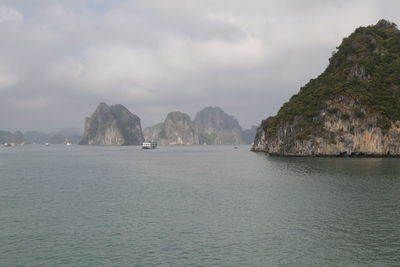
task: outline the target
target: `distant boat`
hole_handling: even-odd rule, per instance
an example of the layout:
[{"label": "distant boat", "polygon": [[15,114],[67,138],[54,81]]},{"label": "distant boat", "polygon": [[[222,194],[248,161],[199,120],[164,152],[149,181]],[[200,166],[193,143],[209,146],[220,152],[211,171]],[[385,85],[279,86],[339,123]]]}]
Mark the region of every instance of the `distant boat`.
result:
[{"label": "distant boat", "polygon": [[68,140],[67,136],[65,139],[65,143],[67,146],[71,146],[73,144]]},{"label": "distant boat", "polygon": [[238,149],[237,145],[236,147],[235,145],[234,149]]},{"label": "distant boat", "polygon": [[10,147],[13,146],[9,143],[4,143],[3,146],[6,147]]},{"label": "distant boat", "polygon": [[49,146],[50,144],[46,142],[45,145],[45,146]]},{"label": "distant boat", "polygon": [[153,141],[149,141],[151,142],[143,142],[142,145],[142,149],[153,149],[157,148],[157,142]]}]

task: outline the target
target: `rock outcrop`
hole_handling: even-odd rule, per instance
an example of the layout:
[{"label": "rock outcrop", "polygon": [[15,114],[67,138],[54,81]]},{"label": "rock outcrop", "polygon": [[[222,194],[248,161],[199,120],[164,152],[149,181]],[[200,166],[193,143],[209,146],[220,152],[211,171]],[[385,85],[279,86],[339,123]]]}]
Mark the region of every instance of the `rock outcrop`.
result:
[{"label": "rock outcrop", "polygon": [[317,79],[312,80],[287,102],[282,106],[277,115],[263,121],[257,131],[252,150],[266,152],[272,155],[295,156],[400,156],[400,33],[395,24],[382,20],[377,25],[358,28],[352,35],[344,39],[337,52],[333,55],[327,68]]},{"label": "rock outcrop", "polygon": [[153,126],[147,127],[143,130],[144,138],[146,141],[157,141],[157,143],[160,137],[160,134],[163,128],[163,123],[159,123]]},{"label": "rock outcrop", "polygon": [[164,145],[191,145],[198,144],[198,139],[197,134],[193,126],[190,116],[184,113],[176,111],[177,112],[170,112],[163,123],[145,129],[145,139],[150,141],[151,140],[157,140],[159,144]]},{"label": "rock outcrop", "polygon": [[179,112],[170,112],[167,116],[164,122],[151,127],[147,127],[144,131],[145,139],[149,141],[152,140],[158,141],[159,144],[164,145],[194,145],[198,144],[219,145],[236,145],[245,143],[242,136],[243,131],[237,120],[234,117],[227,114],[219,107],[207,107],[197,114],[194,121],[192,122],[189,115]]},{"label": "rock outcrop", "polygon": [[207,107],[199,112],[196,116],[193,122],[195,127],[198,134],[200,144],[219,145],[238,145],[244,143],[242,136],[242,129],[237,120],[232,116],[225,113],[221,108],[217,107]]},{"label": "rock outcrop", "polygon": [[84,136],[79,144],[84,145],[140,145],[144,140],[143,134],[142,132],[140,118],[132,113],[122,105],[117,105],[109,106],[105,103],[100,103],[99,105],[91,117],[85,119],[85,129]]}]

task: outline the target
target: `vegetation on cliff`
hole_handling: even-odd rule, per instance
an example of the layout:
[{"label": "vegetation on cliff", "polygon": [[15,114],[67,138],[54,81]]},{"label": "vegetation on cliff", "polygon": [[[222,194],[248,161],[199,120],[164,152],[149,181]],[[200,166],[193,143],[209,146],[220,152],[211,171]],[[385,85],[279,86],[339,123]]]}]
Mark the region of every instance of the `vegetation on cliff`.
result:
[{"label": "vegetation on cliff", "polygon": [[[329,61],[329,66],[321,75],[301,88],[299,93],[291,97],[290,101],[283,105],[276,116],[264,121],[261,126],[268,136],[276,135],[278,124],[285,122],[299,126],[304,130],[297,138],[306,138],[314,134],[324,135],[323,123],[318,118],[322,109],[330,113],[338,113],[342,119],[350,119],[350,115],[359,118],[379,115],[378,126],[384,131],[390,128],[392,122],[400,120],[400,32],[395,24],[382,19],[376,25],[359,28],[348,37],[343,39],[342,43],[333,54]],[[341,111],[340,108],[327,106],[327,101],[336,97],[343,97],[353,100],[356,107],[348,113]],[[363,109],[355,108],[362,105]]]}]

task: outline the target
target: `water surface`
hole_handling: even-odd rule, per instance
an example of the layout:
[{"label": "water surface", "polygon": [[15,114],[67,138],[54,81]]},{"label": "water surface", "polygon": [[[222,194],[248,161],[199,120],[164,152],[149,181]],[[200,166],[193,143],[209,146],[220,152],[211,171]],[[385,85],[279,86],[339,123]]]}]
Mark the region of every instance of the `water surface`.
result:
[{"label": "water surface", "polygon": [[288,158],[270,157],[262,153],[249,152],[249,147],[245,146],[235,149],[229,146],[160,147],[155,150],[142,150],[137,147],[44,146],[31,145],[23,147],[0,148],[0,266],[11,266],[286,266],[319,266],[383,266],[400,264],[400,159],[346,158]]}]

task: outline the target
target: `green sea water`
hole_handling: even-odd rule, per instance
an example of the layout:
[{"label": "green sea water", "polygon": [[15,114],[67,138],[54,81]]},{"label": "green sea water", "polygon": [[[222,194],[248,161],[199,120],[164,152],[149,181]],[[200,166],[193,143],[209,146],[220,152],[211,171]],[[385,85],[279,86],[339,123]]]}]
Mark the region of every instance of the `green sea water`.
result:
[{"label": "green sea water", "polygon": [[0,266],[394,266],[400,264],[400,159],[346,158],[290,158],[270,157],[262,153],[249,152],[249,147],[214,146],[161,147],[155,150],[142,150],[138,147],[49,146],[30,145],[13,148],[0,148]]}]

